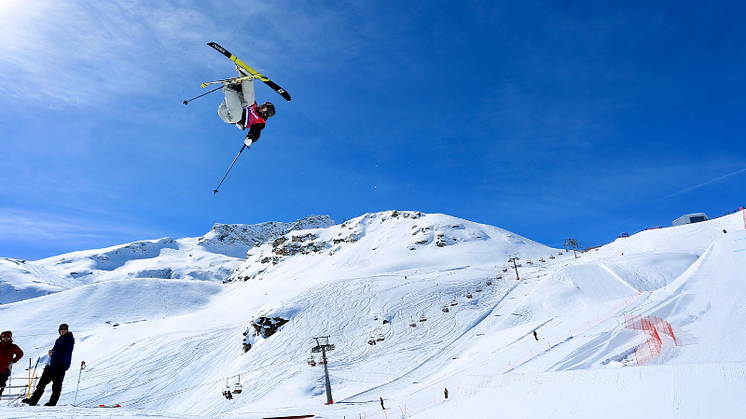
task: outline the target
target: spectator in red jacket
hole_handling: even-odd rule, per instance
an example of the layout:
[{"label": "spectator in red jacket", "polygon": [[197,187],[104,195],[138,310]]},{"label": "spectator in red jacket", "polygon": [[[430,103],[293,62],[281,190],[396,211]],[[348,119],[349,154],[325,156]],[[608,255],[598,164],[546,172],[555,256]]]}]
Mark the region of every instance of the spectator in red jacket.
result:
[{"label": "spectator in red jacket", "polygon": [[8,379],[11,373],[11,369],[12,365],[22,358],[24,354],[22,350],[12,342],[12,331],[4,331],[0,336],[0,395],[2,395]]}]

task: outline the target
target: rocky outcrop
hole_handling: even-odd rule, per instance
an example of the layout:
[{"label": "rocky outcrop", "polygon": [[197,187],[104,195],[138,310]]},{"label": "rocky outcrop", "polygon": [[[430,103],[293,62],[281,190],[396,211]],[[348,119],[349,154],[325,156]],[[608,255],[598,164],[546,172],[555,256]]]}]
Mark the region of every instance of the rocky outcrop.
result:
[{"label": "rocky outcrop", "polygon": [[312,233],[301,235],[291,236],[289,240],[286,235],[275,240],[272,244],[272,251],[275,255],[282,256],[292,256],[298,254],[320,253],[327,247],[327,243],[324,241],[317,242],[318,236]]},{"label": "rocky outcrop", "polygon": [[230,225],[222,224],[215,224],[209,232],[199,239],[199,244],[204,246],[211,245],[233,246],[240,245],[254,247],[271,241],[290,232],[318,228],[326,228],[337,224],[327,215],[312,215],[291,223],[273,222],[268,222],[254,225],[234,224]]},{"label": "rocky outcrop", "polygon": [[279,317],[266,317],[262,316],[254,320],[248,329],[244,332],[243,349],[244,353],[249,351],[258,338],[268,338],[278,332],[283,325],[289,322],[289,320]]}]

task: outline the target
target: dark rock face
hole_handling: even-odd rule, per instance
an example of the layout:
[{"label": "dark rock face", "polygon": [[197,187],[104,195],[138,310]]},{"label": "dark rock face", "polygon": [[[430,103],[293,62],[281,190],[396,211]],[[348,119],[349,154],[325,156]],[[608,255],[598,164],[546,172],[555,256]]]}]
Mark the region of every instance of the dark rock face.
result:
[{"label": "dark rock face", "polygon": [[281,326],[289,322],[289,320],[279,317],[260,317],[252,323],[252,327],[255,329],[256,333],[260,335],[265,338],[269,337],[276,333]]},{"label": "dark rock face", "polygon": [[[244,333],[245,338],[243,342],[243,349],[244,353],[251,349],[252,345],[251,342],[257,337],[268,338],[276,333],[285,324],[289,322],[289,320],[279,317],[259,317],[253,321],[248,329]],[[252,332],[253,327],[253,336],[249,336]]]},{"label": "dark rock face", "polygon": [[199,243],[204,246],[213,245],[229,245],[233,246],[240,245],[252,247],[271,241],[282,235],[295,231],[317,228],[326,228],[337,224],[328,216],[326,215],[312,215],[291,223],[269,222],[254,225],[232,224],[234,225],[215,224],[209,233],[199,239]]}]

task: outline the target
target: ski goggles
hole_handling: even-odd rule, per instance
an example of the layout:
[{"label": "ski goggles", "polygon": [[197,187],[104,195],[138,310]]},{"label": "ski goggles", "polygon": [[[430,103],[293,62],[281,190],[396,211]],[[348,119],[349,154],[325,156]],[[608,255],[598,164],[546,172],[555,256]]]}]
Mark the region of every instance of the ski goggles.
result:
[{"label": "ski goggles", "polygon": [[0,338],[12,338],[12,336],[11,332],[2,332],[4,333],[0,334]]}]

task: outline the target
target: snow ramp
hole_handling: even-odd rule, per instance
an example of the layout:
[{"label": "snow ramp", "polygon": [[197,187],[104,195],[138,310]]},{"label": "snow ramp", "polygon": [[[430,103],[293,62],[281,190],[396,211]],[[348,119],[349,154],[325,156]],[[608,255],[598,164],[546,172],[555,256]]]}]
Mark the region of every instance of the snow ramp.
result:
[{"label": "snow ramp", "polygon": [[562,273],[563,277],[573,282],[577,288],[595,304],[600,304],[609,301],[626,297],[633,294],[637,291],[625,282],[618,276],[604,265],[600,263],[594,263],[592,264],[571,265],[562,268]]},{"label": "snow ramp", "polygon": [[631,367],[539,373],[470,376],[465,379],[457,395],[441,413],[437,419],[503,417],[517,419],[523,418],[626,419],[634,417],[675,418],[727,418],[740,417],[743,412],[743,396],[746,392],[746,362],[732,363]]}]

